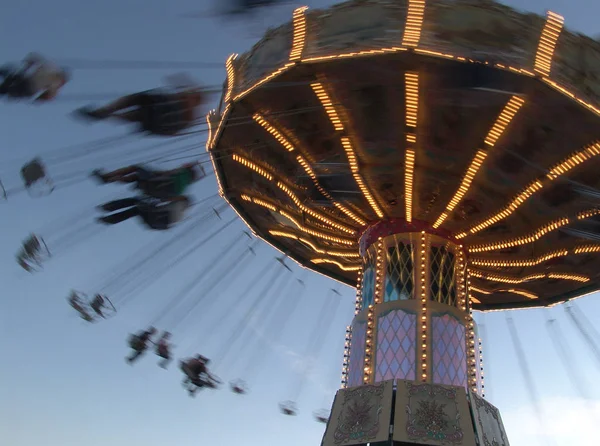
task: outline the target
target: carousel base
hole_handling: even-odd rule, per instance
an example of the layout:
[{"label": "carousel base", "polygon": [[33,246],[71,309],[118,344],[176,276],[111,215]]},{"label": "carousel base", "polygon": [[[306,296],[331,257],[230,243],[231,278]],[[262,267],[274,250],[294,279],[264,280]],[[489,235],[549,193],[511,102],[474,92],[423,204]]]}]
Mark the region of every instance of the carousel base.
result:
[{"label": "carousel base", "polygon": [[339,390],[336,395],[321,446],[360,445],[380,446],[387,445],[451,445],[472,446],[491,444],[505,446],[509,444],[498,409],[478,395],[459,387],[399,380],[388,380],[380,383]]}]

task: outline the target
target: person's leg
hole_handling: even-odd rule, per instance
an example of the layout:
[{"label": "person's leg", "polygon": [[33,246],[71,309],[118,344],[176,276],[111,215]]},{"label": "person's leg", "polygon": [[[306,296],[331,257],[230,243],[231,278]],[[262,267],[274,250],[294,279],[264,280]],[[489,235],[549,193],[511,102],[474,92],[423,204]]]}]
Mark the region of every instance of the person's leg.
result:
[{"label": "person's leg", "polygon": [[103,205],[99,208],[105,211],[110,212],[129,207],[136,206],[140,201],[136,198],[128,198],[124,199],[114,200]]},{"label": "person's leg", "polygon": [[117,224],[134,217],[139,215],[138,209],[134,207],[118,213],[113,214],[98,218],[98,221],[111,225]]},{"label": "person's leg", "polygon": [[164,230],[169,228],[169,220],[167,212],[148,210],[142,210],[139,214],[142,219],[147,226],[152,229],[159,230]]}]

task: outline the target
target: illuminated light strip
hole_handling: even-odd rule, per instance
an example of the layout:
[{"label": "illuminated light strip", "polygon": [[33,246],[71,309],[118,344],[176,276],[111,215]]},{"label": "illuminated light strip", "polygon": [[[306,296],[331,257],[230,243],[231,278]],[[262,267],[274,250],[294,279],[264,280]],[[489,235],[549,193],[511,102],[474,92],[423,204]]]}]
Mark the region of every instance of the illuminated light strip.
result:
[{"label": "illuminated light strip", "polygon": [[233,154],[233,160],[253,170],[261,175],[271,181],[274,179],[273,175],[268,172],[256,164],[237,154]]},{"label": "illuminated light strip", "polygon": [[404,47],[392,47],[388,48],[385,48],[369,50],[365,50],[357,52],[342,53],[333,55],[323,56],[319,56],[307,58],[303,58],[302,61],[304,63],[309,63],[322,62],[337,59],[352,58],[368,56],[386,54],[395,53],[403,51],[407,51],[408,49]]},{"label": "illuminated light strip", "polygon": [[356,244],[355,240],[344,239],[313,230],[302,225],[292,216],[289,213],[278,208],[271,204],[266,201],[252,197],[246,194],[242,194],[241,196],[245,201],[249,201],[266,208],[273,210],[289,220],[302,231],[319,238],[333,242],[348,245],[354,245]]},{"label": "illuminated light strip", "polygon": [[340,268],[341,270],[346,271],[357,271],[361,269],[361,267],[359,266],[347,266],[333,260],[320,258],[316,258],[318,259],[311,259],[311,262],[317,264],[332,264]]},{"label": "illuminated light strip", "polygon": [[551,181],[566,173],[578,165],[596,156],[600,155],[600,143],[596,142],[597,143],[592,144],[583,150],[574,154],[564,161],[560,163],[548,172],[547,176]]},{"label": "illuminated light strip", "polygon": [[543,77],[542,80],[551,86],[558,91],[567,96],[578,103],[596,114],[596,115],[600,116],[600,108],[597,107],[588,102],[585,101],[566,89],[550,79],[546,77]]},{"label": "illuminated light strip", "polygon": [[235,76],[235,68],[233,62],[237,57],[237,54],[233,54],[228,57],[226,62],[227,84],[227,89],[224,100],[227,103],[229,103],[231,99],[233,90],[234,90],[236,77]]},{"label": "illuminated light strip", "polygon": [[421,312],[421,355],[420,359],[421,363],[421,380],[425,383],[427,380],[427,349],[428,341],[427,318],[427,303],[426,280],[427,269],[426,266],[426,236],[424,231],[421,232],[420,249],[420,284]]},{"label": "illuminated light strip", "polygon": [[512,96],[500,114],[484,141],[488,146],[493,147],[506,129],[525,101],[518,96]]},{"label": "illuminated light strip", "polygon": [[220,176],[220,172],[217,169],[214,157],[212,152],[209,152],[211,163],[213,167],[213,171],[215,172],[215,176],[217,180],[218,190],[218,192],[221,197],[225,197],[225,193],[222,184]]},{"label": "illuminated light strip", "polygon": [[[487,147],[486,151],[479,149],[468,168],[458,189],[448,204],[445,211],[440,215],[433,225],[434,228],[438,228],[447,218],[464,197],[471,185],[474,178],[478,172],[486,158],[489,150],[493,148],[519,110],[523,105],[525,101],[521,98],[517,96],[512,96],[499,115],[485,138],[484,142]],[[466,234],[461,234],[456,238],[463,238]]]},{"label": "illuminated light strip", "polygon": [[349,368],[348,370],[349,363],[350,353],[352,341],[352,326],[347,326],[346,328],[345,343],[342,372],[341,381],[341,388],[343,389],[347,387],[348,381],[348,376]]},{"label": "illuminated light strip", "polygon": [[477,304],[481,304],[481,301],[473,296],[471,294],[470,298],[472,302]]},{"label": "illuminated light strip", "polygon": [[569,250],[565,249],[552,252],[536,258],[525,260],[501,260],[475,259],[477,258],[471,259],[471,263],[476,266],[495,267],[529,267],[538,265],[554,258],[568,256]]},{"label": "illuminated light strip", "polygon": [[208,129],[207,141],[206,142],[205,148],[206,146],[206,151],[208,151],[212,148],[213,132],[211,121],[211,116],[215,115],[216,114],[216,110],[212,109],[206,116],[206,120]]},{"label": "illuminated light strip", "polygon": [[[527,291],[514,289],[502,289],[491,291],[475,287],[476,286],[471,286],[472,290],[486,295],[490,295],[496,293],[510,293],[520,295],[527,297],[531,299],[537,299],[540,297],[533,293]],[[480,303],[482,302],[477,302]]]},{"label": "illuminated light strip", "polygon": [[362,284],[364,272],[364,267],[362,263],[361,262],[361,267],[357,275],[356,295],[355,308],[355,313],[354,311],[355,316],[359,314],[362,308]]},{"label": "illuminated light strip", "polygon": [[374,307],[371,303],[368,308],[367,317],[367,327],[366,334],[365,347],[363,375],[363,383],[366,384],[370,381],[371,371],[372,350],[374,324]]},{"label": "illuminated light strip", "polygon": [[[544,187],[541,181],[537,180],[531,184],[512,201],[508,206],[498,213],[481,223],[475,226],[467,231],[471,234],[478,232],[504,219],[513,213],[529,198],[535,193]],[[567,173],[574,168],[594,157],[600,155],[600,143],[596,142],[583,150],[572,155],[568,158],[557,165],[548,172],[546,176],[550,182],[554,181],[558,177]]]},{"label": "illuminated light strip", "polygon": [[336,131],[343,131],[344,127],[332,102],[329,96],[325,90],[322,84],[317,82],[318,83],[312,83],[311,86],[315,94],[321,103],[327,114],[328,115],[333,126]]},{"label": "illuminated light strip", "polygon": [[551,71],[552,61],[556,45],[564,24],[564,18],[561,16],[550,11],[547,11],[547,19],[541,34],[535,59],[534,68],[535,71],[545,76],[549,76]]},{"label": "illuminated light strip", "polygon": [[356,234],[356,230],[347,227],[337,223],[324,216],[319,213],[314,211],[303,204],[299,199],[286,185],[279,181],[278,180],[277,186],[282,190],[289,196],[299,209],[311,216],[333,227],[349,234]]},{"label": "illuminated light strip", "polygon": [[376,248],[376,270],[375,285],[374,302],[376,305],[382,303],[384,268],[383,256],[384,250],[383,240],[380,236],[377,241]]},{"label": "illuminated light strip", "polygon": [[293,66],[294,66],[295,62],[289,62],[257,82],[250,87],[233,98],[233,101],[237,101],[241,99],[245,96],[261,86],[262,85],[283,73]]},{"label": "illuminated light strip", "polygon": [[486,152],[480,149],[476,154],[468,168],[466,173],[458,189],[453,197],[448,204],[445,211],[440,215],[433,225],[434,228],[438,228],[446,219],[461,200],[469,189],[472,181],[487,156]]},{"label": "illuminated light strip", "polygon": [[[295,157],[296,159],[313,182],[319,191],[334,204],[334,206],[356,222],[364,226],[366,222],[338,202],[334,201],[330,194],[320,185],[315,174],[307,160],[300,154]],[[296,151],[296,149],[283,134],[270,123],[261,115],[257,113],[253,115],[253,119],[275,138],[284,148],[290,152]],[[352,230],[352,234],[356,231]]]},{"label": "illuminated light strip", "polygon": [[375,212],[379,218],[383,218],[383,213],[374,198],[365,184],[358,170],[358,165],[354,150],[352,146],[348,137],[342,137],[341,142],[347,156],[351,171],[356,182],[367,201]]},{"label": "illuminated light strip", "polygon": [[358,252],[348,251],[333,251],[327,250],[320,248],[308,240],[298,236],[293,233],[282,231],[273,230],[269,230],[269,233],[274,236],[294,239],[306,244],[311,247],[313,251],[319,254],[324,254],[336,257],[351,258],[360,258],[360,254]]},{"label": "illuminated light strip", "polygon": [[600,245],[584,245],[586,246],[582,246],[575,248],[574,253],[575,254],[579,254],[596,253],[600,252]]},{"label": "illuminated light strip", "polygon": [[542,226],[532,233],[528,235],[510,240],[484,245],[477,245],[468,248],[469,252],[473,253],[490,251],[509,248],[523,245],[535,242],[545,235],[570,223],[572,221],[568,218],[560,218],[562,219],[555,220]]},{"label": "illuminated light strip", "polygon": [[231,103],[227,104],[221,116],[216,132],[215,132],[211,142],[210,149],[214,149],[216,143],[216,139],[220,136],[225,122],[229,114],[229,112],[231,108]]},{"label": "illuminated light strip", "polygon": [[412,211],[413,189],[414,175],[415,153],[414,149],[406,149],[405,158],[405,214],[407,223],[412,221]]},{"label": "illuminated light strip", "polygon": [[467,294],[467,290],[465,286],[466,282],[466,270],[464,253],[461,245],[457,254],[458,260],[458,280],[457,278],[458,286],[458,294],[459,304],[464,312],[466,308]]},{"label": "illuminated light strip", "polygon": [[406,22],[402,44],[405,46],[416,47],[420,40],[425,8],[425,0],[409,0]]},{"label": "illuminated light strip", "polygon": [[305,46],[306,36],[306,21],[305,12],[308,8],[307,6],[303,6],[294,10],[293,15],[293,40],[289,60],[292,61],[296,61],[300,60]]},{"label": "illuminated light strip", "polygon": [[513,284],[518,284],[528,282],[533,280],[550,278],[548,279],[558,279],[575,281],[584,283],[590,281],[589,277],[583,275],[562,273],[543,273],[533,274],[520,278],[491,274],[475,270],[469,270],[474,277],[491,281]]},{"label": "illuminated light strip", "polygon": [[580,212],[577,216],[577,220],[580,220],[589,218],[600,214],[600,209],[596,208]]},{"label": "illuminated light strip", "polygon": [[405,91],[406,113],[406,125],[413,128],[417,127],[418,108],[419,88],[419,77],[418,73],[407,72],[405,75]]},{"label": "illuminated light strip", "polygon": [[253,119],[262,127],[276,139],[284,148],[290,152],[294,151],[295,147],[291,144],[287,138],[286,138],[274,127],[260,114],[257,113],[253,115]]}]

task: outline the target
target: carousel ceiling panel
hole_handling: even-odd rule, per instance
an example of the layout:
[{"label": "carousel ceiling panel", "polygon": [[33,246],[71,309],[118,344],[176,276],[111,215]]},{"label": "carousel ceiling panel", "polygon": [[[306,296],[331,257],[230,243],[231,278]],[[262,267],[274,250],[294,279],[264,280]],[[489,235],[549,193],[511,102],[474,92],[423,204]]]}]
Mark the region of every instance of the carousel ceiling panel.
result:
[{"label": "carousel ceiling panel", "polygon": [[[347,265],[347,260],[322,255],[328,250],[358,249],[339,240],[357,240],[365,226],[381,218],[412,218],[444,231],[466,246],[480,305],[484,309],[547,305],[600,287],[600,247],[600,226],[592,219],[600,203],[600,155],[600,109],[584,100],[594,96],[597,79],[577,98],[546,78],[535,77],[532,70],[544,19],[490,2],[476,4],[443,0],[427,5],[418,49],[399,46],[407,14],[405,2],[349,2],[324,11],[312,11],[290,26],[274,30],[248,54],[234,61],[235,69],[229,73],[232,84],[221,133],[216,136],[212,152],[226,195],[256,232],[304,265],[353,285],[357,273],[332,264],[311,262],[319,256]],[[578,47],[589,64],[596,64],[598,45],[564,31],[558,42],[557,79],[574,81],[573,69],[582,65],[566,51]],[[263,203],[239,199],[241,193],[260,198]],[[293,42],[304,42],[303,51],[292,50]],[[419,111],[410,119],[406,104]],[[301,55],[292,62],[285,62],[290,54]],[[278,211],[294,215],[295,224]]]}]

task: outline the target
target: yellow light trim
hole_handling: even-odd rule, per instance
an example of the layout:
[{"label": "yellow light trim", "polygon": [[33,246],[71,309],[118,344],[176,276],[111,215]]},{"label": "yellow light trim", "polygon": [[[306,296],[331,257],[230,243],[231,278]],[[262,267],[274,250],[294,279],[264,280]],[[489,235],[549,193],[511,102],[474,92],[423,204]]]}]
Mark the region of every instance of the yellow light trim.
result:
[{"label": "yellow light trim", "polygon": [[333,242],[348,245],[355,245],[356,242],[353,240],[336,237],[317,231],[308,228],[299,223],[296,219],[286,212],[282,210],[277,211],[283,216],[291,221],[297,227],[302,231],[319,238]]},{"label": "yellow light trim", "polygon": [[365,50],[356,52],[342,53],[333,55],[312,57],[310,58],[303,58],[302,61],[304,63],[309,63],[322,62],[337,59],[352,58],[384,54],[395,53],[408,50],[404,47],[391,47],[389,48],[385,48],[370,50]]},{"label": "yellow light trim", "polygon": [[529,267],[538,265],[554,258],[567,256],[570,250],[562,249],[532,259],[512,260],[503,260],[471,259],[471,263],[476,266],[495,267]]},{"label": "yellow light trim", "polygon": [[211,142],[211,149],[214,149],[216,142],[216,140],[220,135],[231,108],[231,103],[227,104],[221,116],[217,129]]},{"label": "yellow light trim", "polygon": [[[334,206],[356,222],[363,226],[367,224],[365,221],[341,204],[335,201],[331,196],[320,184],[315,174],[307,160],[302,155],[298,154],[295,158],[313,182],[319,191],[334,204]],[[257,113],[253,115],[253,119],[275,138],[284,148],[290,152],[296,151],[296,149],[283,134],[261,115]]]},{"label": "yellow light trim", "polygon": [[269,230],[269,233],[274,236],[294,239],[306,244],[315,252],[319,254],[330,255],[330,256],[348,258],[360,258],[361,256],[358,252],[350,251],[335,251],[323,249],[317,246],[310,241],[304,238],[300,237],[293,233],[289,232],[273,230]]},{"label": "yellow light trim", "polygon": [[320,258],[315,258],[317,259],[311,259],[311,262],[317,264],[322,264],[324,263],[331,264],[335,265],[344,271],[356,271],[360,270],[361,266],[347,266],[333,260]]},{"label": "yellow light trim", "polygon": [[302,225],[292,216],[287,212],[264,200],[252,197],[246,194],[242,194],[242,198],[249,202],[248,198],[251,198],[251,202],[276,212],[291,221],[297,228],[306,233],[316,237],[336,243],[347,245],[355,245],[357,241],[349,239],[345,239],[329,235],[322,232],[313,230]]},{"label": "yellow light trim", "polygon": [[237,154],[233,154],[233,160],[253,170],[264,177],[271,181],[274,179],[273,175],[268,172],[256,164],[241,156]]},{"label": "yellow light trim", "polygon": [[534,70],[538,73],[545,76],[549,76],[551,71],[552,61],[557,41],[561,33],[563,27],[564,21],[563,17],[548,10],[547,15],[547,19],[541,34],[535,59]]},{"label": "yellow light trim", "polygon": [[577,219],[579,220],[586,219],[600,214],[600,209],[591,209],[589,210],[583,211],[579,213],[578,212]]},{"label": "yellow light trim", "polygon": [[342,225],[337,223],[325,216],[311,209],[304,205],[301,201],[286,185],[279,181],[278,180],[277,186],[287,194],[298,208],[309,215],[323,222],[324,223],[349,234],[355,234],[356,230]]},{"label": "yellow light trim", "polygon": [[287,138],[286,138],[274,127],[260,114],[257,113],[253,115],[253,119],[262,127],[276,139],[285,149],[291,152],[295,150],[295,147],[291,144]]},{"label": "yellow light trim", "polygon": [[234,91],[236,78],[235,75],[235,69],[233,61],[237,58],[238,54],[231,54],[226,61],[227,84],[227,88],[224,100],[227,104],[231,100],[233,89]]},{"label": "yellow light trim", "polygon": [[600,252],[600,245],[586,245],[575,248],[574,253],[577,254],[597,253]]},{"label": "yellow light trim", "polygon": [[509,248],[523,245],[535,242],[547,234],[565,225],[569,224],[570,220],[569,218],[561,218],[547,223],[528,235],[510,240],[499,242],[483,245],[477,245],[468,248],[469,252],[473,253],[490,251]]},{"label": "yellow light trim", "polygon": [[592,157],[600,155],[600,143],[596,142],[597,143],[592,144],[583,150],[574,154],[564,161],[560,163],[549,171],[546,177],[551,180],[551,181],[566,173],[570,170],[574,168],[578,165],[592,158]]},{"label": "yellow light trim", "polygon": [[211,150],[212,146],[213,135],[213,131],[211,121],[211,116],[215,115],[216,114],[216,110],[212,109],[214,110],[209,111],[206,116],[206,120],[208,129],[207,141],[205,146],[207,151]]},{"label": "yellow light trim", "polygon": [[416,143],[416,136],[415,134],[407,133],[406,136],[406,142],[409,143]]},{"label": "yellow light trim", "polygon": [[217,170],[214,158],[212,152],[209,152],[209,154],[214,173],[217,180],[218,190],[218,192],[221,197],[225,197],[225,193],[222,184],[219,171]]},{"label": "yellow light trim", "polygon": [[469,189],[474,178],[487,156],[486,152],[482,150],[478,150],[467,170],[463,179],[458,189],[453,197],[448,204],[445,211],[441,214],[433,225],[434,228],[438,228],[446,219],[456,206],[462,199]]},{"label": "yellow light trim", "polygon": [[[524,290],[512,289],[501,289],[492,291],[479,288],[474,286],[470,286],[472,290],[485,295],[491,295],[497,293],[510,293],[520,295],[532,299],[536,299],[540,297],[534,293],[529,292]],[[480,303],[482,302],[477,302]]]},{"label": "yellow light trim", "polygon": [[269,81],[288,70],[290,68],[296,63],[290,62],[283,66],[273,72],[254,84],[246,90],[234,97],[232,101],[237,101]]},{"label": "yellow light trim", "polygon": [[600,108],[597,107],[588,102],[585,101],[566,89],[550,79],[546,77],[543,77],[542,80],[549,85],[558,91],[567,96],[578,103],[594,113],[600,117]]},{"label": "yellow light trim", "polygon": [[478,299],[472,296],[470,298],[472,302],[477,304],[481,304],[481,301]]},{"label": "yellow light trim", "polygon": [[418,73],[407,72],[405,75],[405,87],[406,117],[406,125],[415,128],[417,127],[418,108],[419,88],[419,77]]},{"label": "yellow light trim", "polygon": [[317,82],[318,83],[312,83],[311,86],[315,94],[321,103],[327,114],[328,115],[333,126],[336,131],[343,131],[344,127],[332,102],[329,96],[325,90],[322,84]]},{"label": "yellow light trim", "polygon": [[412,211],[413,189],[414,175],[415,153],[414,149],[407,149],[405,157],[405,207],[406,207],[405,211],[406,221],[411,223],[412,219]]},{"label": "yellow light trim", "polygon": [[489,146],[493,147],[506,129],[525,101],[518,96],[512,96],[498,117],[492,128],[490,130],[484,142]]},{"label": "yellow light trim", "polygon": [[341,142],[347,156],[351,171],[356,182],[367,201],[379,218],[383,218],[383,213],[374,198],[365,184],[359,172],[357,160],[351,143],[349,137],[342,137]]},{"label": "yellow light trim", "polygon": [[407,16],[402,45],[412,47],[416,47],[420,40],[425,8],[425,0],[409,0]]},{"label": "yellow light trim", "polygon": [[529,282],[534,280],[550,278],[551,279],[556,279],[569,280],[579,282],[586,282],[590,281],[589,277],[583,275],[562,273],[543,273],[533,274],[519,278],[488,273],[475,270],[470,270],[470,273],[475,277],[491,281],[513,284],[517,284]]},{"label": "yellow light trim", "polygon": [[290,61],[296,61],[300,60],[305,46],[306,36],[306,21],[305,12],[308,8],[308,6],[303,6],[294,10],[293,15],[293,39],[291,52],[289,57]]},{"label": "yellow light trim", "polygon": [[[525,201],[538,191],[543,188],[543,183],[538,180],[531,184],[522,192],[503,210],[485,221],[470,229],[468,233],[473,234],[494,224],[514,213]],[[594,157],[600,155],[600,143],[596,142],[583,150],[572,155],[564,161],[560,163],[550,170],[546,176],[549,181],[553,181],[560,176],[565,174],[577,166]]]}]

